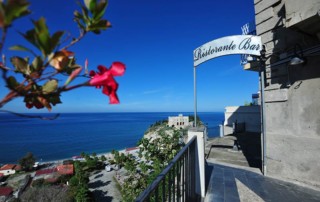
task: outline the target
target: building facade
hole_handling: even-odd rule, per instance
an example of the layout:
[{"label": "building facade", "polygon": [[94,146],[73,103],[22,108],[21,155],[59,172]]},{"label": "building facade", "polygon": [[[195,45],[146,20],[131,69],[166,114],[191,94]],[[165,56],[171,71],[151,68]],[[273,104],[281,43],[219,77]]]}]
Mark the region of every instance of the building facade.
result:
[{"label": "building facade", "polygon": [[178,129],[182,128],[185,128],[189,126],[189,117],[187,116],[183,116],[183,114],[179,114],[178,116],[169,116],[168,119],[168,126],[171,127],[180,128]]},{"label": "building facade", "polygon": [[[265,78],[260,78],[265,80],[264,93],[265,112],[266,148],[266,171],[267,175],[278,177],[312,186],[320,189],[320,72],[320,0],[309,0],[305,1],[297,0],[254,0],[256,28],[257,35],[261,36],[262,42],[265,46],[266,53],[265,70]],[[247,64],[244,69],[254,70],[258,70],[261,66],[254,64]]]},{"label": "building facade", "polygon": [[229,106],[225,108],[224,119],[224,125],[223,132],[224,130],[224,135],[232,134],[234,132],[233,125],[234,124],[244,124],[242,130],[244,131],[256,133],[260,133],[261,131],[261,120],[260,107],[259,105],[255,105],[253,106]]},{"label": "building facade", "polygon": [[6,164],[0,168],[0,173],[1,173],[5,176],[15,174],[16,172],[15,167],[17,166],[14,164]]}]

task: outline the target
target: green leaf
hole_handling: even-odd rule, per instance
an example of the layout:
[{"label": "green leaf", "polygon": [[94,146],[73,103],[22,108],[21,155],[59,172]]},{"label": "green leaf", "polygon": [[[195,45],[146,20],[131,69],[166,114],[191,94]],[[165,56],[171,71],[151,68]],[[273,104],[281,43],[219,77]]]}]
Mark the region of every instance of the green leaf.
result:
[{"label": "green leaf", "polygon": [[53,92],[57,89],[58,85],[58,84],[57,80],[51,80],[47,82],[42,86],[42,90],[44,94],[48,94]]},{"label": "green leaf", "polygon": [[94,34],[98,34],[97,35],[101,33],[101,31],[99,30],[94,30],[92,31]]},{"label": "green leaf", "polygon": [[103,19],[101,20],[100,20],[96,22],[93,24],[92,24],[88,27],[89,29],[89,31],[91,31],[96,34],[100,34],[101,30],[106,30],[108,27],[108,21]]},{"label": "green leaf", "polygon": [[27,71],[28,66],[28,62],[24,59],[20,57],[13,57],[9,60],[11,60],[11,62],[15,68],[15,72],[16,71],[23,73],[26,73]]},{"label": "green leaf", "polygon": [[60,99],[60,95],[56,94],[57,95],[53,95],[49,97],[49,101],[54,107],[57,103],[58,104],[62,103]]},{"label": "green leaf", "polygon": [[6,6],[5,7],[5,26],[10,26],[13,20],[22,17],[31,13],[29,9],[28,11],[29,3],[25,0],[8,0],[8,2]]},{"label": "green leaf", "polygon": [[31,53],[35,55],[35,54],[32,50],[21,45],[16,45],[14,46],[13,46],[9,48],[10,50],[21,51],[26,51]]},{"label": "green leaf", "polygon": [[82,10],[83,20],[85,24],[91,23],[90,22],[90,17],[89,19],[88,9],[87,8],[82,6],[81,8]]},{"label": "green leaf", "polygon": [[84,0],[84,1],[86,8],[88,8],[89,10],[90,6],[91,0]]},{"label": "green leaf", "polygon": [[91,0],[89,5],[89,9],[92,14],[95,10],[96,8],[96,0]]},{"label": "green leaf", "polygon": [[63,35],[64,33],[63,31],[60,31],[56,32],[52,35],[51,40],[51,48],[50,52],[51,52],[59,45],[60,39]]},{"label": "green leaf", "polygon": [[51,51],[49,51],[53,48],[50,45],[50,36],[48,28],[45,21],[45,18],[41,17],[38,21],[33,21],[33,23],[35,26],[35,36],[42,51],[44,55],[47,55],[51,53]]},{"label": "green leaf", "polygon": [[21,45],[16,45],[9,48],[11,50],[25,51],[29,51],[31,50]]},{"label": "green leaf", "polygon": [[96,6],[96,8],[94,12],[93,11],[93,16],[94,20],[98,20],[101,19],[101,18],[104,14],[108,3],[106,2],[108,1],[100,1]]},{"label": "green leaf", "polygon": [[41,70],[41,69],[43,66],[43,61],[40,56],[36,56],[31,65],[31,71],[34,72],[32,71],[37,71]]},{"label": "green leaf", "polygon": [[29,42],[37,48],[40,49],[40,47],[36,40],[35,35],[35,30],[33,29],[29,30],[25,33],[26,34],[19,32],[19,34],[20,34]]},{"label": "green leaf", "polygon": [[85,5],[87,9],[89,9],[91,13],[95,13],[94,12],[96,9],[96,4],[97,4],[96,0],[84,0]]},{"label": "green leaf", "polygon": [[10,88],[16,88],[19,84],[15,78],[16,77],[11,76],[7,78],[7,83]]},{"label": "green leaf", "polygon": [[74,10],[74,17],[79,19],[83,19],[83,16],[80,12],[76,10],[75,12]]}]

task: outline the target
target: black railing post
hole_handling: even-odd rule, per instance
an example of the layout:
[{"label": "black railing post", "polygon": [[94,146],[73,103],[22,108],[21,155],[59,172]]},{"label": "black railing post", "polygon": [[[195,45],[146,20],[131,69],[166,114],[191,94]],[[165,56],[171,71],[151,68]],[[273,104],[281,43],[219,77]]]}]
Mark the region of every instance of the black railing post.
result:
[{"label": "black railing post", "polygon": [[169,197],[168,195],[169,199],[169,202],[171,202],[171,181],[172,183],[171,176],[171,170],[169,170],[169,179],[168,180],[169,184],[168,182],[169,189],[168,187],[169,193]]},{"label": "black railing post", "polygon": [[180,172],[179,172],[181,168],[180,169],[181,158],[177,163],[177,201],[180,202],[180,197],[181,199],[180,192],[180,188],[181,190],[180,183],[180,179],[181,175],[180,177]]},{"label": "black railing post", "polygon": [[185,201],[185,167],[186,169],[185,162],[185,155],[184,153],[182,160],[182,201]]},{"label": "black railing post", "polygon": [[187,200],[190,196],[189,192],[190,188],[189,189],[190,175],[190,171],[189,173],[190,167],[189,160],[190,148],[188,148],[186,155],[186,171],[185,176],[186,184],[185,182],[186,187],[186,191],[185,189],[186,194],[186,198]]},{"label": "black railing post", "polygon": [[172,201],[175,201],[175,194],[176,196],[175,192],[176,188],[175,190],[176,175],[175,170],[176,165],[175,167],[176,164],[174,164],[172,168],[172,171],[171,171],[173,175],[173,184],[172,182],[173,186],[172,185],[173,191],[172,189],[173,193],[172,197],[173,195],[172,199],[173,197]]},{"label": "black railing post", "polygon": [[162,202],[165,202],[166,197],[165,184],[166,181],[164,177],[163,179],[162,184]]},{"label": "black railing post", "polygon": [[196,186],[195,188],[196,183],[195,176],[195,166],[196,154],[195,149],[196,145],[194,144],[191,145],[191,151],[192,149],[191,154],[191,199],[195,199],[195,194],[196,194],[195,190]]}]

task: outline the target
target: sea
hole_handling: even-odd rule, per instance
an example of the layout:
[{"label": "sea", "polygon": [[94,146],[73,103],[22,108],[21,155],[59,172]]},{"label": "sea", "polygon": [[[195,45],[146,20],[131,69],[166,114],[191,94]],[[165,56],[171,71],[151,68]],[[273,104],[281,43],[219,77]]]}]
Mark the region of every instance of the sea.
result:
[{"label": "sea", "polygon": [[[180,113],[170,112],[165,112],[147,113],[143,112],[139,113],[134,113],[63,113],[57,118],[53,120],[43,120],[35,118],[28,118],[6,113],[0,113],[0,164],[11,163],[16,163],[28,152],[32,152],[37,161],[43,162],[62,159],[68,159],[83,152],[91,154],[95,152],[96,154],[110,152],[114,149],[119,150],[136,146],[137,142],[142,138],[149,126],[157,121],[163,120],[167,120],[169,116],[176,116]],[[223,123],[224,117],[223,112],[200,112],[198,115],[201,121],[208,126],[208,137],[215,137],[219,136],[219,124]],[[28,114],[45,117],[52,117],[52,114]],[[190,113],[183,113],[183,115],[194,115],[191,111]]]}]

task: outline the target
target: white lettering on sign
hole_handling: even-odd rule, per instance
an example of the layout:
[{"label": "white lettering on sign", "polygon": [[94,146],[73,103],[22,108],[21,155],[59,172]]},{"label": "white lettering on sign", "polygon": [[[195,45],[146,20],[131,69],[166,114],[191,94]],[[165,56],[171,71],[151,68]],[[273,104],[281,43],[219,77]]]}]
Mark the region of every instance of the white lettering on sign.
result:
[{"label": "white lettering on sign", "polygon": [[202,63],[213,58],[214,58],[226,55],[235,54],[246,54],[260,56],[260,52],[262,48],[261,37],[257,36],[249,35],[236,35],[234,36],[230,36],[217,39],[209,42],[197,48],[193,51],[194,61],[194,66],[197,66]]}]

